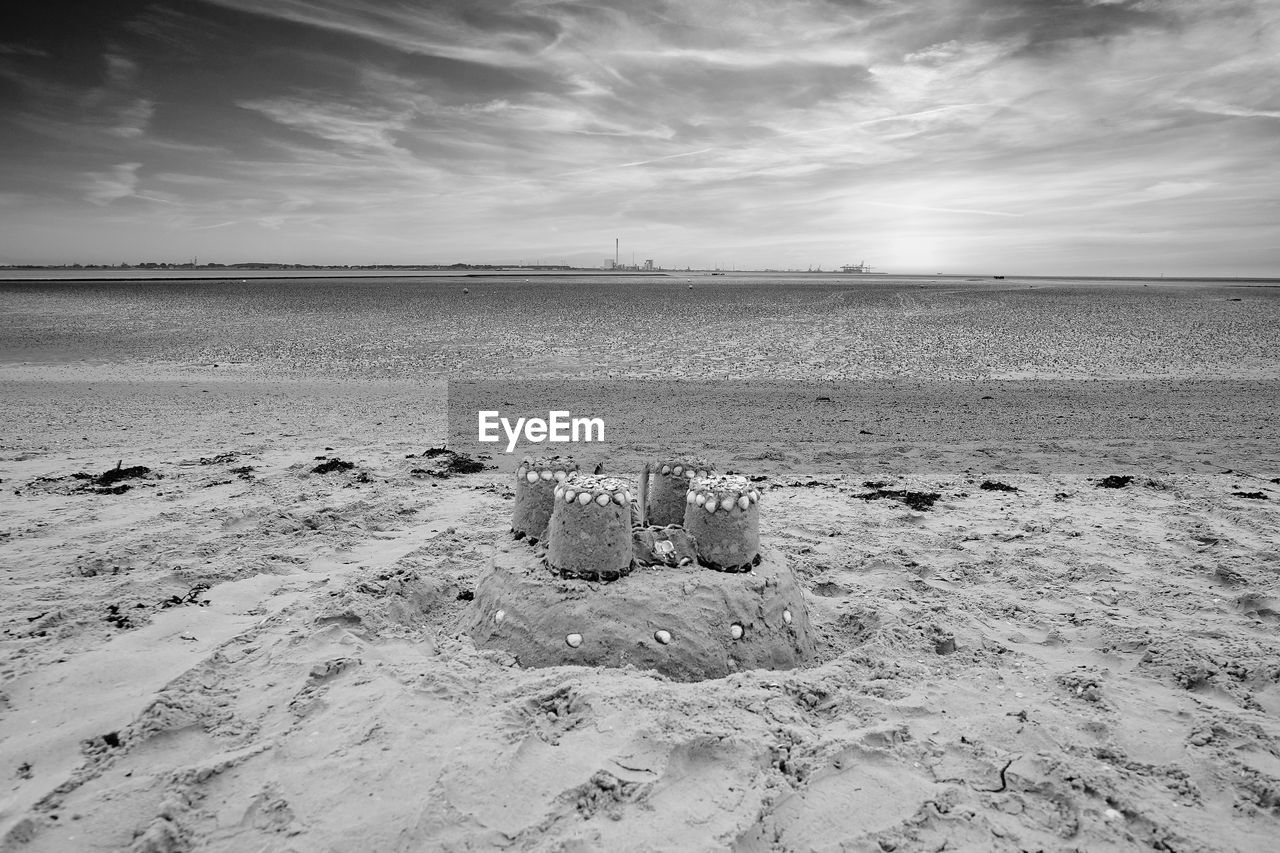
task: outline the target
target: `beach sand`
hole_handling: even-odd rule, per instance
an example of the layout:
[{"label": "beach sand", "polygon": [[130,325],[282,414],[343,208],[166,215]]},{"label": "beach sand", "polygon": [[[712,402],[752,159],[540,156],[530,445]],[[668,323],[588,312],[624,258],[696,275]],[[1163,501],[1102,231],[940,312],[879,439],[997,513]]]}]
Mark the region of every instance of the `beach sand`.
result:
[{"label": "beach sand", "polygon": [[[508,541],[514,458],[495,452],[483,472],[438,480],[419,453],[445,438],[441,383],[225,381],[211,371],[158,382],[29,369],[0,383],[0,568],[4,578],[0,729],[0,849],[29,851],[682,850],[1097,850],[1272,851],[1280,831],[1280,455],[1266,405],[1276,388],[1219,385],[1221,420],[1198,441],[1101,429],[1102,439],[1044,433],[1020,440],[929,443],[900,424],[857,445],[715,441],[689,448],[769,480],[761,515],[761,544],[785,554],[804,589],[819,651],[815,666],[682,684],[637,669],[520,668],[508,654],[477,651],[465,633],[469,594],[498,544]],[[120,494],[87,490],[76,472],[98,474],[118,464],[153,469]],[[616,448],[609,473],[633,477],[649,447]],[[938,494],[927,510],[881,494],[887,490]],[[334,458],[355,466],[322,474],[311,469]],[[1106,476],[1133,477],[1122,489],[1098,486]]]}]

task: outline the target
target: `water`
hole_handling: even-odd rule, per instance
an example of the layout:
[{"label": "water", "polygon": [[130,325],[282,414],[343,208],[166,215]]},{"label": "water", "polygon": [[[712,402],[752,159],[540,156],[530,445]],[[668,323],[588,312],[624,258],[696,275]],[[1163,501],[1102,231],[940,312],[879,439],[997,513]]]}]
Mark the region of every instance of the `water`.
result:
[{"label": "water", "polygon": [[1023,378],[1280,378],[1280,288],[1229,283],[1023,279],[987,280],[799,275],[692,276],[665,277],[487,277],[421,276],[366,279],[307,278],[186,281],[0,281],[0,364],[88,363],[229,369],[264,378],[332,378],[556,377],[844,379],[906,377],[926,379]]}]

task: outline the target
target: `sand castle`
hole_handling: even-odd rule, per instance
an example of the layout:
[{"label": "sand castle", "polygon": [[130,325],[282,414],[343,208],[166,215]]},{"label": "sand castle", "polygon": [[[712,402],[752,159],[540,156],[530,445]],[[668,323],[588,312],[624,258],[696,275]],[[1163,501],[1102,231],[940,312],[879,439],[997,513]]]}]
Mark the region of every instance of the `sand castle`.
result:
[{"label": "sand castle", "polygon": [[525,456],[516,473],[515,494],[512,521],[512,529],[517,538],[528,537],[536,542],[544,537],[552,514],[555,490],[570,475],[578,471],[578,465],[570,458],[557,456],[536,458]]},{"label": "sand castle", "polygon": [[[784,556],[759,545],[760,489],[741,476],[715,476],[706,460],[683,457],[658,463],[648,505],[670,513],[673,496],[679,499],[681,524],[635,524],[644,493],[620,478],[583,474],[570,465],[526,458],[518,470],[512,526],[518,540],[500,545],[476,586],[468,630],[477,647],[505,650],[527,668],[571,664],[654,669],[673,679],[691,681],[720,677],[743,668],[788,669],[810,662],[816,653],[802,592]],[[545,496],[535,491],[543,482],[549,484],[550,506],[544,538],[531,533],[537,526]]]}]

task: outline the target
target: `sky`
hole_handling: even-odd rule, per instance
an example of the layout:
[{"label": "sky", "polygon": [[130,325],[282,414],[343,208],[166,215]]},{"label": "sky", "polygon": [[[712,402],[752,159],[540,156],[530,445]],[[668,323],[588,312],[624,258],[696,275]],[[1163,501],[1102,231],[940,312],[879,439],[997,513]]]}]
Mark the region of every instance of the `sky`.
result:
[{"label": "sky", "polygon": [[594,267],[615,256],[676,268],[805,269],[865,261],[881,272],[1061,275],[1280,275],[1280,0],[450,0],[423,2],[380,0],[45,0],[7,11],[0,35],[0,264],[161,262],[418,263],[564,263]]}]

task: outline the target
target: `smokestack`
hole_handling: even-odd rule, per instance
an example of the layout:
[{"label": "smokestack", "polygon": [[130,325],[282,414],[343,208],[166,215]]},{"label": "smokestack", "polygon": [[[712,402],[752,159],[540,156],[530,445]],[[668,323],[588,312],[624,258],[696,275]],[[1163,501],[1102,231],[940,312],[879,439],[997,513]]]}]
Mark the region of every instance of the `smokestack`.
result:
[{"label": "smokestack", "polygon": [[619,238],[615,238],[615,268],[618,264],[619,260]]}]

